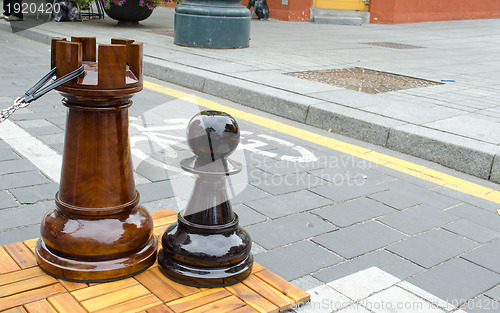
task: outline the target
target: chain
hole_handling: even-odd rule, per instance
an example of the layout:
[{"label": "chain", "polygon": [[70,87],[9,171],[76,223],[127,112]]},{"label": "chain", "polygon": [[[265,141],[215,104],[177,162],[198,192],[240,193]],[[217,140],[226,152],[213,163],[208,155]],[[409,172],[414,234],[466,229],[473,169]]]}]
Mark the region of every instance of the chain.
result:
[{"label": "chain", "polygon": [[36,100],[50,91],[84,74],[84,66],[82,65],[77,69],[55,80],[46,86],[46,85],[56,74],[56,68],[54,68],[42,78],[21,97],[17,98],[12,106],[0,112],[0,124],[4,121],[17,110],[27,107],[30,103]]},{"label": "chain", "polygon": [[1,111],[0,116],[0,123],[1,123],[7,119],[16,111],[29,105],[29,103],[25,101],[24,97],[18,97],[14,102],[14,104],[10,107]]}]

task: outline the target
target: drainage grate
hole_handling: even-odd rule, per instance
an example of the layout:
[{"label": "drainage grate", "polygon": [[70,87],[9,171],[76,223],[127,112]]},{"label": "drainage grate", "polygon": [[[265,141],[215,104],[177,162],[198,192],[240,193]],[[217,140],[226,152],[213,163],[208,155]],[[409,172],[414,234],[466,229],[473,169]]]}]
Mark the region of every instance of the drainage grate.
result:
[{"label": "drainage grate", "polygon": [[398,43],[390,42],[369,42],[367,43],[362,43],[364,44],[390,48],[395,49],[415,49],[424,48],[424,47],[412,45]]},{"label": "drainage grate", "polygon": [[343,88],[364,92],[364,93],[375,94],[393,91],[437,85],[441,85],[442,83],[395,74],[372,70],[356,67],[351,68],[326,70],[286,73],[285,75],[324,83]]},{"label": "drainage grate", "polygon": [[167,36],[174,37],[174,30],[150,30],[152,31],[148,31],[148,32],[157,34]]}]

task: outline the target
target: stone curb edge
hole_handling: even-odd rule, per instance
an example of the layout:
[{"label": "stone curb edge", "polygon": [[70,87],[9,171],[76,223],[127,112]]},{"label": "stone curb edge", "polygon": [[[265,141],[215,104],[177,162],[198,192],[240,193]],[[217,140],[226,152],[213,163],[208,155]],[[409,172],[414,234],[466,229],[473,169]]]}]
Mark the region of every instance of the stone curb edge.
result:
[{"label": "stone curb edge", "polygon": [[[419,126],[325,101],[229,76],[162,60],[144,55],[144,74],[148,76],[236,102],[260,110],[322,129],[384,147],[443,165],[452,169],[500,184],[500,147],[495,145]],[[26,38],[47,44],[49,44],[52,37],[66,37],[66,35],[55,33],[51,34],[33,29],[29,29],[14,33]],[[12,32],[11,26],[0,22],[0,30]]]}]

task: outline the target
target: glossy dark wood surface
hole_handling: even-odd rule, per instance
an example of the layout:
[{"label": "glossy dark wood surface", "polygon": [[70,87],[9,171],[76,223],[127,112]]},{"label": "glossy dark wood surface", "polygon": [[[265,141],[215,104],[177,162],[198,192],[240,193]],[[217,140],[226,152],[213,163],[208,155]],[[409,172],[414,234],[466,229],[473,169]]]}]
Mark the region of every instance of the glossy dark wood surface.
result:
[{"label": "glossy dark wood surface", "polygon": [[78,37],[69,42],[55,37],[52,42],[52,60],[56,65],[58,78],[84,64],[85,75],[57,88],[65,98],[63,102],[68,108],[60,187],[55,199],[56,206],[47,213],[41,224],[41,237],[36,246],[36,258],[41,268],[50,274],[70,281],[99,282],[114,280],[133,275],[144,270],[154,263],[156,258],[157,242],[153,234],[153,222],[151,216],[139,203],[140,197],[135,188],[128,130],[128,109],[132,104],[131,95],[142,89],[142,43],[114,41],[118,44],[100,45],[96,55],[96,39]]},{"label": "glossy dark wood surface", "polygon": [[195,156],[181,161],[181,168],[196,175],[195,187],[185,209],[178,214],[178,221],[169,226],[162,237],[162,248],[159,253],[158,262],[163,273],[170,278],[183,284],[199,287],[218,287],[232,285],[244,280],[251,272],[253,261],[250,236],[239,225],[239,217],[233,212],[226,190],[226,177],[241,171],[241,164],[227,158],[238,146],[240,138],[238,125],[232,117],[224,112],[212,111],[203,111],[193,117],[188,125],[187,134],[187,141]]}]

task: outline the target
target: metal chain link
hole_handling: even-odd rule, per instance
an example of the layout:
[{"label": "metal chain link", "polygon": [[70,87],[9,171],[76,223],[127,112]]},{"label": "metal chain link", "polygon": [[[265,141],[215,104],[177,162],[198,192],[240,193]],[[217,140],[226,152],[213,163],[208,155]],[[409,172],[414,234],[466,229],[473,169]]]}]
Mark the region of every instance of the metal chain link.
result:
[{"label": "metal chain link", "polygon": [[36,100],[48,92],[84,74],[84,66],[82,65],[77,69],[52,82],[47,86],[45,86],[52,78],[56,76],[56,68],[54,68],[41,79],[22,96],[17,98],[12,106],[0,112],[0,124],[12,115],[16,111],[22,108],[26,107],[32,102]]},{"label": "metal chain link", "polygon": [[29,105],[29,103],[25,101],[24,97],[18,97],[14,102],[14,104],[10,107],[1,111],[0,116],[0,123],[1,123],[7,119],[16,111]]}]

